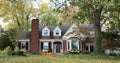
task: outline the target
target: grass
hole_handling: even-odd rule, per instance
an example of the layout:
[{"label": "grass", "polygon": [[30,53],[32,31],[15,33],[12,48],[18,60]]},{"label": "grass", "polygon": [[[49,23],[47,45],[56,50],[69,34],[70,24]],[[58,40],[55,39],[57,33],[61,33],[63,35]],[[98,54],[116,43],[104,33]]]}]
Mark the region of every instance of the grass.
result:
[{"label": "grass", "polygon": [[51,55],[42,55],[36,54],[38,55],[33,54],[35,55],[21,56],[8,56],[0,57],[0,63],[119,63],[120,62],[120,58],[119,58],[116,56],[112,56],[100,55],[86,54],[72,55],[73,54],[65,55],[61,54]]}]

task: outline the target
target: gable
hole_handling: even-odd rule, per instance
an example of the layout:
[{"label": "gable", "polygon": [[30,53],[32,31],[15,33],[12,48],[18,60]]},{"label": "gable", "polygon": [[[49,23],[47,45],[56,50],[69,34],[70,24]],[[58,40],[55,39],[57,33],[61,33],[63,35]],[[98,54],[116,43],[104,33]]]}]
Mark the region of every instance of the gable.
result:
[{"label": "gable", "polygon": [[[84,29],[90,32],[93,32],[94,29],[93,26],[76,26],[76,24],[73,24],[67,31],[62,38],[65,39],[69,39],[71,37],[75,37],[77,35],[73,33],[75,29],[73,28]],[[87,35],[81,34],[79,35],[82,37]],[[70,33],[72,34],[69,34]]]}]

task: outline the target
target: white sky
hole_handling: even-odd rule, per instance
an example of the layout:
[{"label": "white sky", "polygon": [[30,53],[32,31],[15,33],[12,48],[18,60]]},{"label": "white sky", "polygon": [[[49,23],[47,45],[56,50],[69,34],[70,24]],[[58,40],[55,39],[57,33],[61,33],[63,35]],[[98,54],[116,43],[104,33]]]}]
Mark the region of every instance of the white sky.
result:
[{"label": "white sky", "polygon": [[42,0],[43,3],[49,3],[51,1],[49,0]]}]

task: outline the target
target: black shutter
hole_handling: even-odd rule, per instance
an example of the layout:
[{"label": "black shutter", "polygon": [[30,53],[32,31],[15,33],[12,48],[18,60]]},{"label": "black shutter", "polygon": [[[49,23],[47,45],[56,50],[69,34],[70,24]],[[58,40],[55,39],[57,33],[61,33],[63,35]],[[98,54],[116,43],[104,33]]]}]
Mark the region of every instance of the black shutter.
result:
[{"label": "black shutter", "polygon": [[43,42],[41,42],[41,50],[43,50]]},{"label": "black shutter", "polygon": [[18,42],[18,46],[20,50],[21,48],[21,42]]},{"label": "black shutter", "polygon": [[26,50],[28,50],[28,42],[26,42]]},{"label": "black shutter", "polygon": [[51,48],[51,42],[49,42],[49,48]]}]

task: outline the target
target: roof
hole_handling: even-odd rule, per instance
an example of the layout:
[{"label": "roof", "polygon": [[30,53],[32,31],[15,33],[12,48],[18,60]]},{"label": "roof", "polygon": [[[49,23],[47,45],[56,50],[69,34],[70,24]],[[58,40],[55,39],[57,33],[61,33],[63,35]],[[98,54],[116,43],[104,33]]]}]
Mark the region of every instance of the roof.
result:
[{"label": "roof", "polygon": [[[39,27],[40,33],[40,39],[60,39],[67,31],[70,27],[71,26],[47,26],[49,28],[50,32],[50,36],[42,36],[42,30],[45,26],[41,26]],[[53,36],[53,30],[57,27],[59,27],[61,30],[61,36]]]},{"label": "roof", "polygon": [[[39,30],[40,36],[39,34],[40,39],[61,39],[63,36],[71,26],[46,26],[49,28],[50,32],[50,36],[42,36],[42,31],[45,26],[41,26],[40,25]],[[59,27],[61,30],[61,36],[53,36],[53,32],[56,27]],[[23,39],[29,39],[30,37],[30,31],[28,32],[21,32],[19,33],[20,37],[22,34],[24,37],[21,39],[25,38]],[[78,26],[79,29],[84,29],[89,31],[93,31],[93,26]],[[26,36],[24,36],[24,35],[25,35]]]}]

